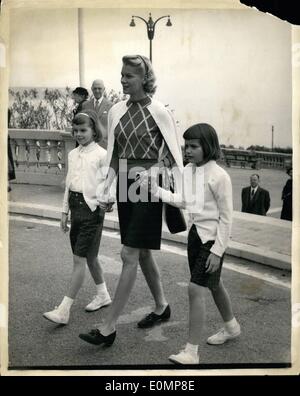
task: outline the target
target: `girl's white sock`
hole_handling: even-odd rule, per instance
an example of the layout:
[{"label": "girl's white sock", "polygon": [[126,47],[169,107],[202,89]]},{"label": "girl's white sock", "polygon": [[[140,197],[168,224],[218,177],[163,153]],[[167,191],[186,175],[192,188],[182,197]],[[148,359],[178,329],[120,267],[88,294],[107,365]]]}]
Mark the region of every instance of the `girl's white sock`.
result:
[{"label": "girl's white sock", "polygon": [[187,343],[185,349],[187,351],[192,354],[197,355],[198,353],[198,349],[199,345],[195,345],[193,344]]},{"label": "girl's white sock", "polygon": [[58,308],[63,309],[71,310],[70,309],[71,307],[74,301],[75,300],[67,296],[64,296],[64,297],[61,303]]},{"label": "girl's white sock", "polygon": [[238,325],[238,323],[235,317],[233,319],[227,322],[225,322],[225,327],[228,331],[232,331],[235,330]]},{"label": "girl's white sock", "polygon": [[106,284],[104,281],[103,283],[96,285],[97,295],[100,295],[106,293],[104,294],[108,293],[107,289]]}]

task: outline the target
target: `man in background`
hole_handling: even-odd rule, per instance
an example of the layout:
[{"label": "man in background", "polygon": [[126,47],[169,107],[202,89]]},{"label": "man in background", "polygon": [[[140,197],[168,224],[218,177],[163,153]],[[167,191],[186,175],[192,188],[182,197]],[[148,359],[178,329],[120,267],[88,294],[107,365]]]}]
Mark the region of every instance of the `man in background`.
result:
[{"label": "man in background", "polygon": [[108,117],[107,119],[109,109],[113,106],[113,103],[111,102],[103,96],[105,91],[105,87],[103,81],[99,79],[93,81],[91,88],[92,92],[93,92],[93,96],[90,100],[86,101],[82,107],[82,110],[89,108],[94,110],[98,115],[100,126],[101,131],[103,138],[99,143],[103,148],[107,149],[107,123]]},{"label": "man in background", "polygon": [[259,174],[253,174],[250,178],[250,186],[242,189],[242,212],[265,216],[270,207],[270,196],[268,191],[264,189],[259,186]]}]

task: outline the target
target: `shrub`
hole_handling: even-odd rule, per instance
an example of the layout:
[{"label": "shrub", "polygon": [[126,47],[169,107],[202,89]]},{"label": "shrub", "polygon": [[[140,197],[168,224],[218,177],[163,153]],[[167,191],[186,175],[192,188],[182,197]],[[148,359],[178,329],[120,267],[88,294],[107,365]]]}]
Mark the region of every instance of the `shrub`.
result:
[{"label": "shrub", "polygon": [[[72,92],[71,88],[67,87],[65,89],[51,88],[34,88],[22,89],[13,88],[9,89],[11,116],[9,127],[11,128],[28,129],[63,130],[68,127],[71,127],[71,123],[73,116],[74,102],[72,98]],[[121,93],[117,93],[111,89],[108,94],[105,95],[111,102],[116,103],[126,98]]]}]

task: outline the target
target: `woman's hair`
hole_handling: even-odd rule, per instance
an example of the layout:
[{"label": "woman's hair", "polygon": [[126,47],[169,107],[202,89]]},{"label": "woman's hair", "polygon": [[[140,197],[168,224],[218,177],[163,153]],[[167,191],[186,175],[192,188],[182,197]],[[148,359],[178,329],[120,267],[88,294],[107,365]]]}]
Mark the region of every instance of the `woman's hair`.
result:
[{"label": "woman's hair", "polygon": [[155,93],[156,89],[156,84],[155,86],[156,78],[154,72],[153,67],[150,60],[147,57],[139,55],[127,55],[122,58],[122,60],[123,64],[135,67],[140,74],[145,75],[145,79],[146,81],[143,86],[145,93],[152,95]]},{"label": "woman's hair", "polygon": [[292,169],[294,168],[291,167],[287,168],[286,172],[289,176],[290,171],[294,170]]},{"label": "woman's hair", "polygon": [[[92,128],[93,132],[94,142],[98,142],[102,140],[102,135],[99,122],[97,113],[94,110],[90,109],[86,109],[81,112],[76,114],[72,121],[72,125],[80,125],[84,124],[88,121],[91,128]],[[73,135],[73,130],[72,133]]]},{"label": "woman's hair", "polygon": [[221,155],[221,151],[217,134],[215,130],[211,125],[205,123],[201,123],[193,125],[184,132],[183,137],[186,140],[198,139],[202,147],[203,153],[203,157],[204,161],[215,160],[219,159]]}]

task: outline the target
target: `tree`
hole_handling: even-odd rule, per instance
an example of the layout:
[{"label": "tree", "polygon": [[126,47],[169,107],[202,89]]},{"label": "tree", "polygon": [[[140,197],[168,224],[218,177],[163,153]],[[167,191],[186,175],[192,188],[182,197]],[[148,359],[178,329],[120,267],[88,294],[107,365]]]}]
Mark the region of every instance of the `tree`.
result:
[{"label": "tree", "polygon": [[62,130],[71,125],[73,102],[70,88],[67,87],[63,90],[47,88],[39,94],[38,89],[29,89],[21,90],[9,89],[11,105],[10,107],[11,113],[10,128],[30,129],[44,129],[48,130],[53,129],[58,130]]}]

